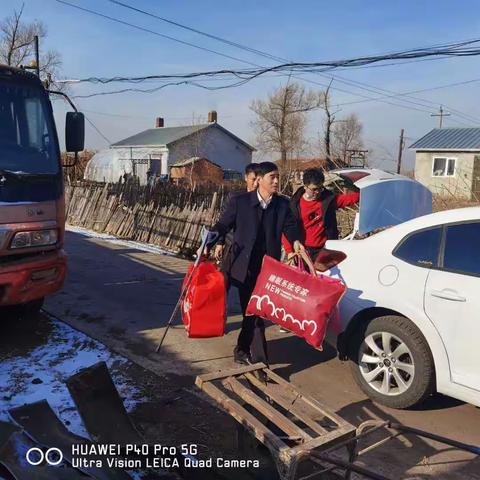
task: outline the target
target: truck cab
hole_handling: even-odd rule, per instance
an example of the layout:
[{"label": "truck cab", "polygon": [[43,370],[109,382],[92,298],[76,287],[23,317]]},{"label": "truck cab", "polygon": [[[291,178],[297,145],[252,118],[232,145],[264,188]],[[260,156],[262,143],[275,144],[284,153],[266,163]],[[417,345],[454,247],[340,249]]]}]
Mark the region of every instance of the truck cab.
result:
[{"label": "truck cab", "polygon": [[[66,257],[63,249],[65,226],[65,206],[63,176],[59,145],[49,94],[37,76],[24,70],[0,65],[0,320],[2,307],[16,306],[20,311],[32,313],[40,309],[45,296],[54,293],[62,287],[66,272]],[[80,113],[75,120],[68,112],[66,127],[66,150],[83,150],[83,117]]]}]

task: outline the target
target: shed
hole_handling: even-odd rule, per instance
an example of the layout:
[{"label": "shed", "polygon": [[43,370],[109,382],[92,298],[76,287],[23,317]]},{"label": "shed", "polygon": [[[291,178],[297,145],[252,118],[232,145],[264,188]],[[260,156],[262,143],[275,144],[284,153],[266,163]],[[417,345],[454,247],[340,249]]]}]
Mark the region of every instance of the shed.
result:
[{"label": "shed", "polygon": [[409,147],[416,151],[415,172],[416,180],[428,187],[432,192],[440,195],[480,201],[480,128],[474,127],[467,128],[437,128],[432,130]]},{"label": "shed", "polygon": [[205,158],[193,157],[173,164],[170,168],[170,177],[171,181],[177,184],[188,184],[192,185],[205,184],[222,184],[224,177],[223,169],[218,165]]}]

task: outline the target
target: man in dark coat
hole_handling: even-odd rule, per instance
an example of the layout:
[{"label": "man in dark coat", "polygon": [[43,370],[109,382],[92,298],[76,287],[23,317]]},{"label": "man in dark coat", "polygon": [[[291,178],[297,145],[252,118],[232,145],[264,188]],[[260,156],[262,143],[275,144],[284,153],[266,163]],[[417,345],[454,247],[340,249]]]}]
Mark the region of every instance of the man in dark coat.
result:
[{"label": "man in dark coat", "polygon": [[278,166],[271,162],[261,162],[257,168],[258,186],[256,190],[231,197],[217,224],[211,229],[223,236],[233,229],[233,238],[228,265],[223,266],[231,284],[238,288],[243,316],[242,328],[234,352],[234,361],[238,363],[261,362],[268,363],[267,349],[263,319],[255,316],[245,316],[245,312],[261,268],[264,254],[279,260],[281,255],[281,244],[282,232],[297,252],[305,251],[300,241],[301,234],[286,197],[278,194],[279,178]]},{"label": "man in dark coat", "polygon": [[[228,256],[232,245],[233,233],[229,232],[226,237],[222,237],[218,240],[214,250],[214,257],[219,262],[228,263]],[[244,176],[247,192],[256,190],[257,186],[257,174],[256,174],[258,163],[250,163],[245,167]],[[243,190],[231,192],[230,197],[246,192]],[[222,272],[224,269],[222,263]]]}]

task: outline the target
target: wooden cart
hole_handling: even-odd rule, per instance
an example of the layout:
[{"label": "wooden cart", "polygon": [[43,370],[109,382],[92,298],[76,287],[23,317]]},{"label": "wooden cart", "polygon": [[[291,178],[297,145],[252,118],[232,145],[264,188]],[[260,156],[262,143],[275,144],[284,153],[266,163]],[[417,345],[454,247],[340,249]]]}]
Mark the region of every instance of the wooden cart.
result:
[{"label": "wooden cart", "polygon": [[[312,458],[311,454],[328,449],[340,443],[344,443],[348,450],[352,462],[355,454],[354,447],[355,427],[302,391],[276,374],[262,363],[198,376],[195,384],[212,398],[262,443],[268,448],[276,465],[281,480],[291,480],[295,478],[299,462],[306,458]],[[261,380],[262,375],[268,382]]]}]

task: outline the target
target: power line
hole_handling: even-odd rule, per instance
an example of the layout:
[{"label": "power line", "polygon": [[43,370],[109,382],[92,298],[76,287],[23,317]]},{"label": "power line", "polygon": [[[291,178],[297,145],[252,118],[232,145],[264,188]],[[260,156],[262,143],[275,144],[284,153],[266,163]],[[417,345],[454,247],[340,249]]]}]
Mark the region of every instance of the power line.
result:
[{"label": "power line", "polygon": [[82,109],[82,112],[86,112],[92,114],[105,116],[121,118],[143,119],[150,119],[150,117],[137,116],[127,115],[114,113],[108,112],[110,113],[90,110]]},{"label": "power line", "polygon": [[[91,114],[111,117],[122,118],[127,118],[145,120],[151,120],[152,117],[142,116],[137,116],[121,114],[109,112],[103,112],[85,109],[81,108],[82,112],[86,112]],[[166,120],[173,120],[177,121],[182,120],[191,120],[193,116],[189,116],[179,117],[171,117],[169,116],[163,118]],[[241,114],[235,113],[237,114],[222,114],[222,118],[235,118],[239,116],[245,115],[246,114]]]},{"label": "power line", "polygon": [[[232,41],[186,25],[146,11],[117,0],[107,0],[112,3],[143,14],[181,28],[201,35],[235,47],[262,56],[267,57],[273,60],[283,62],[289,60],[248,46],[237,42]],[[423,49],[433,49],[447,46],[448,44],[442,43],[444,44],[435,44],[428,47],[415,47],[414,50]],[[456,43],[458,43],[475,41],[479,39],[470,39],[466,40],[461,40]],[[396,53],[394,51],[384,52],[384,55]]]},{"label": "power line", "polygon": [[[328,61],[312,62],[298,62],[286,63],[268,67],[241,69],[223,69],[206,71],[182,73],[162,74],[142,76],[91,77],[75,80],[76,83],[98,83],[105,84],[114,82],[135,83],[156,79],[159,80],[170,80],[174,79],[185,80],[209,78],[215,77],[219,75],[229,75],[237,79],[244,80],[252,80],[260,76],[273,72],[313,73],[322,72],[322,68],[326,66],[338,66],[342,65],[347,66],[380,62],[388,58],[384,56],[370,56],[368,57],[358,57],[350,59]],[[417,51],[419,52],[405,51],[399,52],[395,54],[396,58],[408,58],[419,57],[442,54],[448,50],[450,56],[476,56],[480,55],[480,48],[462,48],[463,45],[451,44],[446,50],[432,51]],[[476,43],[480,42],[478,39]]]},{"label": "power line", "polygon": [[[222,38],[164,18],[115,0],[108,0],[114,3],[174,25],[242,49],[274,60],[281,61],[285,59]],[[72,4],[63,0],[55,0],[58,2],[107,19],[190,46],[197,48],[255,66],[260,66],[246,60],[230,56],[214,50],[204,48],[189,42],[185,42],[174,37],[168,36],[101,13]],[[351,63],[355,61],[380,61],[379,57],[391,58],[401,55],[412,55],[420,51],[424,55],[434,54],[439,55],[434,49],[439,47],[435,46],[425,47],[404,52],[394,53],[376,57],[369,57],[344,61],[348,67],[352,68]],[[478,54],[470,49],[451,51],[454,49],[478,42],[477,38],[455,44],[442,44],[439,48],[447,48],[445,55],[467,55]],[[171,85],[178,85],[185,82],[167,84],[153,89],[126,89],[78,96],[75,98],[89,98],[95,96],[131,92],[151,93]],[[264,72],[254,72],[252,78],[245,78],[232,84],[215,87],[207,87],[197,83],[195,86],[212,90],[239,86],[260,75],[289,65],[288,64],[270,68],[263,67]],[[387,102],[380,98],[376,99],[365,95],[333,87],[336,90],[365,98],[365,101],[380,101],[395,106],[426,112],[426,111],[391,102]],[[245,71],[240,71],[236,73],[232,70],[226,70],[222,72],[240,76],[250,73]],[[325,62],[318,64],[289,64],[301,66],[304,70],[306,66],[324,66]],[[128,80],[130,81],[144,81],[160,77],[152,76]],[[304,80],[324,87],[327,85],[301,78]],[[327,68],[337,68],[334,62],[327,62],[332,65]],[[417,103],[404,99],[398,99],[411,104]],[[119,77],[110,81],[122,81]],[[344,79],[339,80],[344,83],[351,82]],[[311,70],[311,74],[320,72]],[[96,79],[102,83],[108,82]],[[429,108],[428,106],[420,105]]]},{"label": "power line", "polygon": [[[85,119],[90,125],[98,134],[100,136],[106,141],[109,146],[112,143],[110,139],[104,135],[96,125],[84,114],[84,117]],[[57,99],[52,99],[52,101],[55,101],[59,99]],[[82,113],[86,111],[82,109]],[[78,105],[79,107],[81,106],[79,105]]]},{"label": "power line", "polygon": [[[244,80],[234,84],[226,85],[219,87],[208,87],[197,82],[186,81],[165,83],[157,87],[148,89],[130,88],[123,89],[104,92],[98,92],[90,94],[80,95],[75,96],[72,98],[79,99],[90,98],[100,96],[105,96],[130,92],[139,93],[153,93],[161,90],[169,86],[176,85],[186,85],[195,86],[204,89],[211,90],[215,90],[234,87],[245,83],[249,80]],[[378,97],[374,98],[358,93],[354,93],[347,90],[335,87],[335,90],[345,93],[359,96],[365,99],[360,102],[377,101],[385,104],[416,111],[423,113],[432,113],[432,111],[407,105],[395,103],[384,100],[384,98],[388,98],[396,96],[396,95]],[[352,103],[359,103],[360,101],[337,104],[339,106],[348,105]],[[422,104],[414,102],[408,102],[422,106]],[[323,84],[318,85],[327,86]]]},{"label": "power line", "polygon": [[151,17],[186,30],[196,33],[226,44],[232,46],[245,50],[258,55],[263,55],[262,51],[222,38],[217,36],[185,25],[168,19],[124,3],[116,0],[107,0],[113,3],[119,5],[123,7]]},{"label": "power line", "polygon": [[[104,135],[96,125],[85,115],[84,116],[86,120],[91,126],[107,143],[109,145],[112,143],[110,139]],[[83,109],[82,110],[83,112]]]},{"label": "power line", "polygon": [[[138,93],[153,93],[161,90],[169,86],[176,85],[186,85],[195,86],[204,89],[211,90],[215,90],[234,87],[245,83],[249,80],[244,80],[234,84],[226,85],[219,87],[208,87],[197,82],[186,81],[166,83],[154,88],[147,89],[131,88],[81,95],[74,96],[73,98],[88,98],[133,92]],[[416,111],[423,113],[432,113],[432,110],[427,110],[423,108],[417,108],[410,105],[407,105],[395,103],[384,100],[384,98],[388,98],[391,96],[386,96],[374,98],[358,93],[354,93],[347,90],[336,87],[334,89],[343,93],[351,94],[365,98],[362,102],[371,101],[379,101],[385,104]],[[338,104],[338,106],[347,105],[351,103],[359,103],[358,102],[349,102]],[[414,102],[408,102],[423,106],[422,104]],[[323,84],[318,85],[327,86]]]},{"label": "power line", "polygon": [[[480,42],[480,38],[468,41],[448,44],[436,50],[431,47],[426,47],[419,49],[401,51],[392,54],[361,57],[350,59],[316,62],[291,62],[269,67],[262,67],[245,60],[233,57],[238,61],[260,67],[259,69],[251,69],[237,70],[231,69],[183,74],[155,75],[140,77],[122,77],[104,78],[92,77],[76,81],[79,82],[105,83],[125,81],[130,82],[142,81],[154,79],[207,77],[222,74],[229,74],[245,80],[250,80],[266,73],[282,71],[315,73],[321,71],[325,67],[329,68],[343,66],[350,66],[366,65],[394,58],[399,59],[418,58],[429,56],[447,55],[452,56],[475,56],[480,54],[480,49],[471,45]],[[129,26],[197,48],[204,48],[193,44],[138,26],[70,3],[63,0],[55,0],[58,2]],[[209,50],[208,52],[226,56],[220,52]]]},{"label": "power line", "polygon": [[[273,55],[267,52],[259,50],[253,48],[209,33],[180,23],[141,9],[132,6],[118,0],[107,0],[112,3],[143,14],[172,25],[198,34],[237,48],[277,61],[288,61],[287,59]],[[336,79],[344,83],[364,86],[369,87],[373,86],[364,83],[351,81],[337,76]],[[383,97],[384,98],[392,98],[405,95],[403,94],[394,93],[389,91],[394,94]],[[436,48],[444,46],[446,44],[438,44],[430,47],[431,48]],[[357,102],[365,102],[372,101],[368,98]],[[458,115],[468,116],[457,111]],[[333,77],[329,77],[322,75],[330,79]],[[351,93],[355,95],[354,91],[349,93]],[[419,101],[423,99],[415,99]],[[381,90],[376,87],[372,87]],[[388,90],[382,90],[386,92]],[[414,102],[409,102],[414,104]]]},{"label": "power line", "polygon": [[[176,85],[174,86],[183,85],[189,85],[209,90],[217,90],[241,85],[250,80],[244,80],[233,84],[227,85],[220,87],[208,87],[197,82],[186,81],[166,83],[154,88],[149,89],[129,88],[104,92],[100,92],[89,94],[73,96],[76,99],[83,99],[101,96],[105,96],[130,92],[141,93],[153,93],[161,90],[169,86]],[[410,110],[414,110],[423,113],[432,113],[432,111],[407,105],[399,104],[380,99],[382,98],[375,99],[359,93],[355,93],[355,95],[371,100],[377,100],[386,104]],[[335,90],[349,94],[351,92],[337,87]]]},{"label": "power line", "polygon": [[[437,106],[438,103],[429,100],[411,96],[411,94],[437,90],[451,87],[456,86],[464,85],[472,83],[479,82],[480,78],[465,81],[442,85],[423,89],[419,89],[407,92],[395,93],[389,90],[383,89],[379,87],[373,87],[380,91],[385,92],[390,92],[392,95],[386,95],[378,98],[378,99],[387,98],[396,98],[399,96],[404,96],[431,105]],[[473,121],[480,123],[480,119],[471,115],[465,113],[447,106],[452,112],[456,112],[456,115],[461,116],[468,120]],[[363,103],[369,100],[358,100],[356,101],[346,102],[335,105],[340,106]],[[352,82],[353,83],[357,83],[361,84],[361,82]]]},{"label": "power line", "polygon": [[[267,52],[259,50],[253,48],[209,33],[180,23],[141,9],[132,6],[118,0],[107,0],[112,3],[143,14],[175,26],[198,34],[237,48],[277,61],[288,61],[287,59],[273,55]],[[348,84],[354,84],[368,87],[372,87],[372,86],[365,83],[351,81],[337,76],[336,79]],[[374,87],[373,88],[394,94],[382,98],[391,98],[406,95]],[[438,44],[430,46],[429,49],[444,47],[449,44]],[[462,115],[466,118],[468,116],[457,110],[457,115]],[[368,98],[357,102],[357,103],[371,101]],[[466,42],[475,41],[475,39],[470,39]],[[420,99],[414,99],[426,102],[428,101]],[[322,75],[330,79],[333,77],[329,77]],[[480,120],[476,119],[473,121],[480,121]],[[419,59],[422,60],[429,60],[427,59]],[[429,102],[431,105],[434,102]],[[450,108],[453,112],[455,110]],[[421,91],[427,91],[425,89]],[[352,91],[351,93],[355,95]],[[409,102],[414,104],[414,102]],[[391,53],[395,52],[386,52]]]},{"label": "power line", "polygon": [[86,115],[85,118],[87,121],[94,129],[109,145],[112,143],[98,128]]},{"label": "power line", "polygon": [[112,17],[108,15],[73,4],[68,2],[64,0],[56,0],[57,2],[77,9],[109,20],[118,23],[134,28],[138,30],[153,34],[154,35],[201,50],[212,53],[237,61],[250,64],[247,60],[241,59],[210,49],[196,45],[192,43],[175,38],[140,26]]}]

